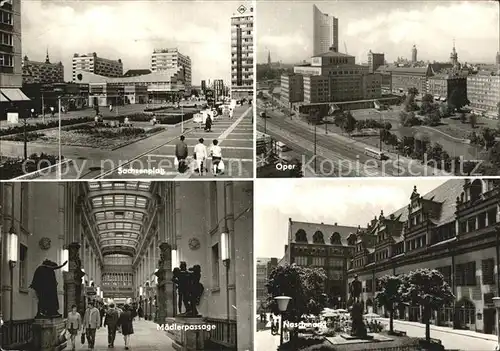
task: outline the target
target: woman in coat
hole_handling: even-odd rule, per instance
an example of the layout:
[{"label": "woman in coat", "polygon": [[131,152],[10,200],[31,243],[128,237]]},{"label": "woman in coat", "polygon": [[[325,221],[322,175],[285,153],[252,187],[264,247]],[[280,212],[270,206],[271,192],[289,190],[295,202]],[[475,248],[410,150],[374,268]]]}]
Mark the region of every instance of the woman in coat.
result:
[{"label": "woman in coat", "polygon": [[118,321],[118,325],[122,327],[121,328],[124,339],[125,346],[125,350],[129,350],[130,339],[130,335],[134,334],[133,327],[133,317],[130,306],[126,304],[125,303],[124,310],[120,315]]}]

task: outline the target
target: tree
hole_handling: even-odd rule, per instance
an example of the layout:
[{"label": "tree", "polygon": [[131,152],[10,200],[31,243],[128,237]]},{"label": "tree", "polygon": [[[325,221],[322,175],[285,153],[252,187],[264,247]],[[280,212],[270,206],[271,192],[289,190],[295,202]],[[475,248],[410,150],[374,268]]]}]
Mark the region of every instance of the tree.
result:
[{"label": "tree", "polygon": [[199,92],[198,90],[193,88],[192,90],[191,88],[191,96],[199,97]]},{"label": "tree", "polygon": [[393,319],[394,321],[394,311],[401,302],[401,296],[400,289],[403,283],[401,277],[395,276],[386,275],[379,278],[379,287],[380,291],[376,294],[375,299],[378,302],[379,306],[383,306],[389,313],[390,317],[389,329],[389,333],[393,334],[394,332]]},{"label": "tree", "polygon": [[392,124],[389,122],[385,122],[384,126],[383,127],[384,129],[389,131],[390,130],[392,129]]},{"label": "tree", "polygon": [[413,306],[422,306],[422,322],[426,324],[425,340],[430,343],[430,321],[433,311],[437,311],[443,307],[452,304],[455,298],[450,287],[444,280],[443,275],[436,270],[432,270],[424,268],[413,271],[405,275],[400,289],[402,301]]},{"label": "tree", "polygon": [[414,97],[418,95],[418,93],[419,93],[417,88],[415,87],[412,87],[408,88],[408,95],[413,95]]},{"label": "tree", "polygon": [[432,111],[433,107],[434,99],[432,95],[430,94],[426,94],[422,97],[422,101],[420,110],[420,114],[422,115],[426,115],[430,112]]},{"label": "tree", "polygon": [[351,133],[355,130],[356,126],[356,120],[353,116],[350,111],[346,111],[348,112],[345,112],[345,117],[344,122],[342,127],[345,132],[349,134]]},{"label": "tree", "polygon": [[481,135],[484,141],[484,145],[486,149],[488,149],[492,147],[495,143],[495,140],[497,135],[497,131],[493,129],[486,127],[481,130]]},{"label": "tree", "polygon": [[[295,264],[276,267],[270,274],[268,282],[266,285],[269,295],[268,300],[268,305],[271,311],[275,314],[280,314],[279,309],[274,297],[281,296],[287,296],[292,298],[289,303],[286,313],[287,320],[294,323],[298,323],[302,320],[302,316],[311,314],[318,315],[322,312],[325,306],[326,302],[323,295],[323,287],[327,277],[323,268],[316,268],[302,267]],[[296,332],[291,335],[295,336]]]},{"label": "tree", "polygon": [[438,110],[436,109],[432,111],[431,111],[426,118],[426,124],[430,125],[431,126],[435,126],[439,125],[441,120],[441,116]]}]

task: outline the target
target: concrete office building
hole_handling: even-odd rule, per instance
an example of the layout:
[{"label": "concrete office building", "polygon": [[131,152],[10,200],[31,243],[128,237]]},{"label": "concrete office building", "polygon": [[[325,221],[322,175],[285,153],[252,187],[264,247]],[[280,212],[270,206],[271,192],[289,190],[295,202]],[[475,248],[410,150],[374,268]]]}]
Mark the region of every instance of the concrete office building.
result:
[{"label": "concrete office building", "polygon": [[50,62],[48,51],[44,62],[33,61],[28,59],[28,56],[24,56],[22,64],[23,72],[23,84],[29,84],[38,83],[43,84],[60,83],[64,83],[64,67],[62,63],[63,62],[53,63]]},{"label": "concrete office building", "polygon": [[339,39],[338,26],[338,19],[330,15],[321,12],[317,6],[313,4],[313,56],[319,55],[331,51],[338,52],[339,48],[338,43]]},{"label": "concrete office building", "polygon": [[20,89],[22,85],[22,56],[21,33],[21,0],[0,1],[0,84],[0,120],[7,118],[6,109],[15,106],[21,108],[24,104],[29,103],[29,99]]},{"label": "concrete office building", "polygon": [[[428,78],[434,75],[431,65],[427,65],[426,67],[399,67],[392,65],[385,65],[378,68],[375,72],[387,76],[391,76],[391,81],[390,86],[392,93],[400,95],[406,94],[409,88],[417,88],[419,95],[423,95],[427,93]],[[387,89],[387,84],[384,84],[383,89]],[[387,83],[387,78],[383,81]]]},{"label": "concrete office building", "polygon": [[191,87],[192,83],[192,65],[190,57],[179,52],[178,48],[169,48],[165,49],[155,49],[151,57],[151,72],[160,72],[180,68],[184,69],[185,82],[186,88],[186,92],[190,92]]},{"label": "concrete office building", "polygon": [[83,71],[76,71],[77,83],[89,85],[89,106],[103,106],[127,104],[143,104],[149,101],[153,103],[175,102],[180,101],[185,92],[184,78],[182,68],[177,68],[171,70],[151,73],[144,75],[125,77],[106,77]]},{"label": "concrete office building", "polygon": [[289,73],[287,74],[282,74],[281,79],[281,86],[280,97],[283,102],[290,105],[294,103],[300,102],[304,101],[304,87],[303,76],[300,74]]},{"label": "concrete office building", "polygon": [[75,53],[72,60],[72,81],[75,82],[77,81],[77,71],[84,71],[94,73],[94,74],[109,77],[119,77],[123,76],[123,64],[121,60],[122,59],[114,60],[98,57],[96,53],[92,53],[80,55]]},{"label": "concrete office building", "polygon": [[[440,271],[456,297],[455,304],[435,312],[431,318],[433,324],[463,329],[467,329],[491,334],[495,333],[497,317],[492,298],[498,296],[500,283],[498,279],[499,265],[497,252],[500,242],[496,239],[500,217],[500,185],[497,179],[452,179],[427,194],[420,195],[416,186],[408,201],[408,205],[391,214],[375,217],[367,227],[356,234],[356,247],[349,273],[350,281],[356,273],[363,286],[362,298],[367,310],[373,310],[380,314],[385,314],[374,304],[374,297],[378,289],[378,279],[383,276],[403,274],[424,267]],[[397,311],[395,317],[403,320],[420,321],[422,313],[420,306],[403,307]]]},{"label": "concrete office building", "polygon": [[231,98],[236,99],[241,99],[243,98],[252,99],[253,95],[253,82],[254,78],[253,63],[253,44],[253,27],[254,23],[253,8],[251,7],[248,9],[241,5],[238,9],[238,14],[234,14],[231,18]]},{"label": "concrete office building", "polygon": [[497,70],[481,70],[475,74],[467,75],[467,97],[470,102],[469,106],[473,112],[492,118],[498,118],[498,109],[497,105],[500,101],[500,76]]},{"label": "concrete office building", "polygon": [[215,79],[213,85],[214,97],[215,101],[219,101],[223,99],[224,95],[225,95],[224,82],[222,79]]},{"label": "concrete office building", "polygon": [[348,55],[332,51],[311,57],[311,65],[294,66],[294,73],[303,75],[303,84],[304,104],[327,103],[351,101],[378,98],[381,96],[381,88],[376,86],[377,82],[381,83],[382,78],[378,75],[371,75],[368,73],[369,67],[355,64],[355,57]]},{"label": "concrete office building", "polygon": [[370,50],[368,54],[368,65],[369,69],[368,72],[370,73],[374,73],[377,69],[379,67],[384,65],[385,63],[385,57],[384,53],[374,53]]},{"label": "concrete office building", "polygon": [[[82,315],[88,299],[111,298],[116,301],[133,300],[142,308],[148,318],[162,324],[173,320],[179,325],[188,322],[183,318],[178,318],[171,272],[183,260],[190,267],[200,264],[204,291],[199,304],[200,323],[216,324],[216,332],[200,332],[187,338],[197,337],[199,349],[220,349],[253,350],[253,210],[253,182],[200,182],[192,183],[127,181],[123,182],[63,182],[19,183],[5,182],[0,184],[0,203],[2,211],[0,227],[1,271],[0,317],[6,322],[0,330],[1,348],[6,349],[41,349],[41,345],[34,345],[41,336],[39,328],[44,327],[42,343],[49,349],[64,349],[66,342],[58,337],[64,328],[64,319],[74,303]],[[58,284],[57,294],[62,318],[37,319],[37,297],[29,288],[35,271],[45,258],[59,264],[68,260],[67,271],[57,269],[55,273]],[[187,347],[178,337],[184,337],[184,332],[172,336],[172,343],[182,347]],[[138,345],[136,340],[134,347],[148,349],[150,344]],[[155,328],[153,333],[157,338],[160,332]],[[13,273],[13,287],[8,278]]]},{"label": "concrete office building", "polygon": [[437,74],[428,78],[427,93],[433,95],[435,101],[448,101],[453,96],[454,99],[459,99],[466,102],[467,96],[467,77],[455,74]]}]

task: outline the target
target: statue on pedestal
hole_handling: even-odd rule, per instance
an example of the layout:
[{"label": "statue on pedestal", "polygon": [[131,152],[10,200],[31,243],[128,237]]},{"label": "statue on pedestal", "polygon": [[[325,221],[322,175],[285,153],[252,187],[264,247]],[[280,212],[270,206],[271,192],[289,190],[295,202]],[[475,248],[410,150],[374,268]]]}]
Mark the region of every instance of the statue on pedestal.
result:
[{"label": "statue on pedestal", "polygon": [[57,292],[57,282],[55,274],[55,270],[61,268],[67,264],[67,261],[59,266],[54,262],[47,259],[42,262],[42,263],[35,271],[32,282],[30,286],[36,293],[38,300],[38,311],[35,318],[53,318],[62,316],[59,312],[59,304]]},{"label": "statue on pedestal", "polygon": [[351,335],[363,339],[367,337],[367,332],[366,327],[363,320],[363,306],[360,300],[360,295],[362,291],[362,285],[358,278],[355,274],[354,279],[350,284],[349,287],[350,298],[348,299],[352,302],[351,309],[351,319],[352,323],[351,328]]},{"label": "statue on pedestal", "polygon": [[[200,283],[201,275],[201,265],[196,265],[188,270],[187,267],[186,262],[181,262],[179,268],[174,268],[172,281],[174,282],[178,292],[178,307],[179,315],[187,317],[199,317],[198,311],[196,307],[199,303],[204,290],[204,286]],[[182,306],[183,304],[186,312],[182,313]]]}]

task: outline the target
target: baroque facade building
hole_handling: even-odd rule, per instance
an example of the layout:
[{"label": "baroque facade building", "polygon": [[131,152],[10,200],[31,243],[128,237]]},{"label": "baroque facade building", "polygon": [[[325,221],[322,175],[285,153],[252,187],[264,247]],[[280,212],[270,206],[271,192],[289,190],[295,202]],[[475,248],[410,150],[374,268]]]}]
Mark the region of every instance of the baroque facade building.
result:
[{"label": "baroque facade building", "polygon": [[[456,300],[453,306],[446,307],[435,313],[432,319],[437,325],[468,329],[491,334],[495,332],[496,313],[492,298],[498,296],[500,283],[499,257],[500,211],[499,207],[500,193],[500,184],[498,180],[490,179],[454,179],[446,182],[427,194],[421,195],[414,189],[407,206],[386,216],[382,213],[368,224],[366,228],[356,233],[355,248],[348,274],[351,280],[356,273],[363,286],[362,298],[367,309],[377,311],[374,298],[378,289],[378,279],[383,276],[403,274],[421,268],[428,268],[440,271],[456,296]],[[399,309],[396,318],[419,322],[422,311],[418,305]]]}]

